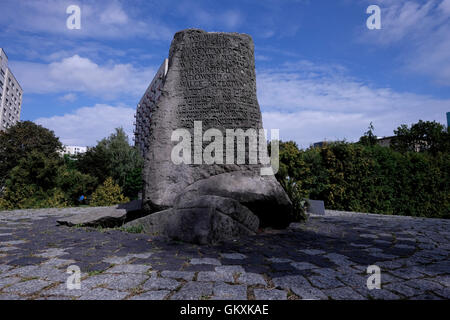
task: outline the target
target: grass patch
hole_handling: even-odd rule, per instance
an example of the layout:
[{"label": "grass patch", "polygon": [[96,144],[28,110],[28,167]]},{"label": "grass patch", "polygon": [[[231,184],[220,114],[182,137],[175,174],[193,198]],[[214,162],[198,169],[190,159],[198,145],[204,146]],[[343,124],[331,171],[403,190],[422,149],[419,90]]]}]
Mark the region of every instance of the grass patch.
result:
[{"label": "grass patch", "polygon": [[139,225],[131,226],[123,226],[118,229],[122,231],[124,231],[123,232],[139,234],[142,233],[144,233],[144,226],[140,224]]}]

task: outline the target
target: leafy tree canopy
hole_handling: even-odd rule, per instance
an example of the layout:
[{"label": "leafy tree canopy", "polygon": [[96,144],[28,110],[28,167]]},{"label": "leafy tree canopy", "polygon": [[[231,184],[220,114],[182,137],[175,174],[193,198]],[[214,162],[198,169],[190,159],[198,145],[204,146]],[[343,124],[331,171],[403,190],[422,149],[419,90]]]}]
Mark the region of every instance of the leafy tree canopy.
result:
[{"label": "leafy tree canopy", "polygon": [[450,149],[450,136],[448,128],[447,128],[441,124],[434,121],[424,121],[420,120],[418,123],[414,124],[409,127],[404,124],[394,130],[395,136],[392,143],[392,148],[397,151],[404,153],[410,151],[417,151],[422,152],[427,151],[434,154],[438,152],[448,152]]},{"label": "leafy tree canopy", "polygon": [[18,123],[4,132],[0,131],[0,187],[4,183],[9,171],[16,166],[23,159],[27,157],[34,152],[38,152],[49,158],[58,158],[58,151],[62,151],[62,144],[52,131],[45,128],[30,121],[25,121]]},{"label": "leafy tree canopy", "polygon": [[98,142],[97,146],[88,150],[85,154],[80,156],[77,162],[77,168],[84,173],[97,177],[99,183],[103,183],[110,176],[122,189],[125,195],[132,198],[136,197],[142,186],[142,180],[141,176],[142,172],[143,160],[138,151],[135,147],[131,147],[128,142],[128,137],[122,128],[118,128],[115,133],[104,139]]}]

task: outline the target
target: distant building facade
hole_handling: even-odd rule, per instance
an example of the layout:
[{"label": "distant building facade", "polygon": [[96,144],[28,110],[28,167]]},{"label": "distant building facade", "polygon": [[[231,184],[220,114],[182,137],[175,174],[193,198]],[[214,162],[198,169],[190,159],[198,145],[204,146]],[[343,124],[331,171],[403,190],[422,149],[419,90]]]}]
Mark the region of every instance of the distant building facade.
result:
[{"label": "distant building facade", "polygon": [[87,152],[87,147],[77,146],[65,146],[62,148],[64,148],[63,152],[60,154],[65,155],[69,155],[73,156],[85,153]]},{"label": "distant building facade", "polygon": [[446,113],[447,119],[447,127],[450,128],[450,112],[448,112]]},{"label": "distant building facade", "polygon": [[393,139],[396,137],[394,136],[389,136],[387,137],[378,138],[377,140],[377,143],[381,146],[386,147],[390,147],[391,144]]},{"label": "distant building facade", "polygon": [[16,79],[8,66],[8,57],[2,48],[0,48],[0,130],[3,131],[19,122],[21,112],[23,91],[19,83]]},{"label": "distant building facade", "polygon": [[135,116],[135,126],[134,137],[135,145],[140,151],[143,158],[147,152],[149,147],[148,143],[150,120],[152,116],[152,113],[162,93],[161,89],[163,86],[168,70],[168,59],[165,59],[137,106],[137,110]]}]

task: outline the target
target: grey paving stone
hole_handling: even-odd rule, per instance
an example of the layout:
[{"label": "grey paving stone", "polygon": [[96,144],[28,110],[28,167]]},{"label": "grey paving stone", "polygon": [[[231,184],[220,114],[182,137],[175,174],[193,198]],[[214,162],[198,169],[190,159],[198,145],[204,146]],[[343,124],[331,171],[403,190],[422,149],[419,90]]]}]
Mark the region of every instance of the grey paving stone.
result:
[{"label": "grey paving stone", "polygon": [[12,241],[0,241],[0,246],[12,246],[20,244],[23,244],[27,242],[23,240],[14,240]]},{"label": "grey paving stone", "polygon": [[388,290],[382,289],[372,289],[374,290],[370,290],[368,293],[372,299],[379,300],[398,300],[402,298],[398,295]]},{"label": "grey paving stone", "polygon": [[343,288],[328,289],[324,290],[324,294],[334,300],[364,300],[365,298],[360,294],[351,288],[345,287]]},{"label": "grey paving stone", "polygon": [[245,284],[250,286],[255,285],[262,285],[266,286],[268,284],[267,283],[263,276],[259,274],[255,273],[250,273],[244,272],[246,273],[241,274],[237,280],[238,284],[239,283]]},{"label": "grey paving stone", "polygon": [[287,290],[291,289],[295,287],[306,287],[310,286],[307,280],[307,279],[300,275],[295,275],[297,276],[287,276],[275,278],[272,279],[273,284],[278,288],[284,289]]},{"label": "grey paving stone", "polygon": [[304,285],[306,286],[299,286],[293,287],[291,288],[292,292],[304,300],[327,300],[328,298],[322,291],[316,288],[314,288],[309,285]]},{"label": "grey paving stone", "polygon": [[434,290],[433,293],[434,293],[441,297],[446,299],[450,299],[450,288],[446,287],[442,289]]},{"label": "grey paving stone", "polygon": [[450,277],[449,275],[445,275],[443,276],[439,276],[432,278],[429,279],[432,281],[434,281],[446,287],[450,287]]},{"label": "grey paving stone", "polygon": [[369,276],[368,274],[366,278],[355,273],[351,274],[343,274],[337,275],[337,278],[342,282],[349,287],[354,288],[361,288],[366,287],[367,284],[367,280]]},{"label": "grey paving stone", "polygon": [[82,288],[92,288],[101,286],[105,286],[111,289],[124,291],[127,290],[132,289],[137,287],[149,278],[149,276],[144,274],[101,274],[94,276],[90,277],[81,281]]},{"label": "grey paving stone", "polygon": [[384,240],[380,240],[376,239],[378,240],[374,240],[374,244],[387,245],[389,245],[393,242]]},{"label": "grey paving stone", "polygon": [[161,276],[165,278],[180,279],[182,279],[186,281],[190,281],[194,279],[195,275],[195,272],[181,271],[167,271],[167,270],[161,272]]},{"label": "grey paving stone", "polygon": [[78,299],[81,300],[123,300],[128,294],[127,292],[123,292],[115,290],[111,290],[102,288],[95,288],[97,289],[90,290],[84,294]]},{"label": "grey paving stone", "polygon": [[306,270],[318,268],[317,266],[307,262],[292,262],[291,264],[295,269],[300,270]]},{"label": "grey paving stone", "polygon": [[48,248],[50,249],[42,250],[41,252],[34,254],[35,256],[40,257],[53,258],[66,254],[65,250],[64,249],[54,248]]},{"label": "grey paving stone", "polygon": [[107,273],[129,273],[144,274],[148,272],[151,268],[151,267],[147,265],[129,264],[124,264],[122,265],[117,265],[105,271]]},{"label": "grey paving stone", "polygon": [[371,256],[376,258],[383,259],[393,259],[398,258],[397,256],[390,254],[383,253],[379,252],[374,252],[369,254],[371,255]]},{"label": "grey paving stone", "polygon": [[219,266],[215,268],[215,272],[233,275],[235,275],[245,273],[245,269],[242,266],[238,265],[227,265],[223,266]]},{"label": "grey paving stone", "polygon": [[14,284],[19,282],[22,281],[22,278],[18,277],[8,277],[4,278],[1,278],[0,281],[0,289],[6,286]]},{"label": "grey paving stone", "polygon": [[256,300],[287,300],[287,292],[285,291],[274,289],[266,290],[268,289],[255,289],[254,291],[254,295]]},{"label": "grey paving stone", "polygon": [[202,271],[198,273],[197,277],[197,281],[206,282],[217,282],[215,281],[229,282],[231,283],[235,281],[234,280],[233,274],[229,273],[220,272],[212,271]]},{"label": "grey paving stone", "polygon": [[400,263],[394,260],[395,261],[378,261],[372,264],[379,266],[382,272],[385,270],[391,270],[396,269],[402,267],[402,263]]},{"label": "grey paving stone", "polygon": [[218,259],[210,258],[194,258],[190,260],[190,264],[195,265],[205,264],[208,265],[221,265],[221,263]]},{"label": "grey paving stone", "polygon": [[377,239],[378,237],[377,235],[373,234],[360,234],[359,236],[362,238]]},{"label": "grey paving stone", "polygon": [[247,298],[247,287],[244,285],[230,285],[222,282],[218,282],[214,284],[213,291],[213,295],[212,299],[217,300],[246,300]]},{"label": "grey paving stone", "polygon": [[423,293],[423,294],[416,296],[412,297],[411,300],[442,300],[442,298],[432,293]]},{"label": "grey paving stone", "polygon": [[340,274],[340,272],[338,272],[335,270],[328,268],[318,268],[313,270],[311,270],[315,273],[325,277],[329,277],[333,278]]},{"label": "grey paving stone", "polygon": [[406,268],[402,268],[390,271],[391,274],[395,276],[406,280],[424,277],[424,274],[418,271],[418,269],[410,267]]},{"label": "grey paving stone", "polygon": [[58,301],[67,300],[72,300],[76,299],[74,297],[64,296],[48,296],[44,297],[41,297],[34,300],[54,300]]},{"label": "grey paving stone", "polygon": [[75,260],[71,260],[56,258],[52,258],[42,263],[41,266],[50,267],[55,267],[55,268],[72,265],[76,263]]},{"label": "grey paving stone", "polygon": [[143,259],[147,259],[151,257],[154,253],[152,252],[148,252],[144,253],[134,254],[129,254],[128,257],[132,258]]},{"label": "grey paving stone", "polygon": [[390,283],[392,284],[383,285],[382,288],[401,295],[407,298],[409,298],[415,295],[419,295],[419,294],[423,293],[423,290],[418,290],[408,286],[402,283]]},{"label": "grey paving stone", "polygon": [[180,286],[180,282],[177,281],[173,279],[165,278],[160,278],[152,277],[144,283],[143,288],[145,290],[161,290],[165,289],[170,290],[174,290]]},{"label": "grey paving stone", "polygon": [[18,295],[12,294],[6,294],[0,293],[0,301],[18,300],[24,300],[27,299]]},{"label": "grey paving stone", "polygon": [[129,300],[163,300],[169,295],[171,291],[167,290],[160,290],[156,291],[149,291],[129,298]]},{"label": "grey paving stone", "polygon": [[81,289],[68,289],[66,283],[62,283],[56,286],[46,289],[41,292],[41,295],[50,296],[60,296],[71,297],[71,298],[75,297],[79,297],[86,293],[91,289],[89,289],[84,286],[83,287],[83,282],[81,282]]},{"label": "grey paving stone", "polygon": [[292,262],[292,260],[287,258],[271,257],[273,258],[266,259],[269,261],[273,263],[288,263]]},{"label": "grey paving stone", "polygon": [[221,255],[223,258],[237,260],[241,260],[247,258],[247,256],[243,254],[239,253],[222,253]]},{"label": "grey paving stone", "polygon": [[325,251],[316,249],[305,249],[301,250],[298,250],[301,252],[306,254],[315,256],[316,255],[321,255],[326,253]]},{"label": "grey paving stone", "polygon": [[20,248],[13,246],[10,246],[6,247],[0,247],[0,252],[9,252],[13,251],[20,250]]},{"label": "grey paving stone", "polygon": [[336,278],[332,277],[318,276],[312,276],[308,278],[312,284],[314,286],[320,289],[330,289],[344,286],[344,284]]},{"label": "grey paving stone", "polygon": [[213,283],[209,282],[188,282],[177,292],[170,298],[173,300],[199,300],[203,299],[208,298],[213,295]]},{"label": "grey paving stone", "polygon": [[46,287],[52,284],[51,282],[43,280],[42,280],[37,279],[33,280],[22,282],[17,283],[10,286],[2,289],[3,292],[10,293],[25,295],[28,295],[36,293],[40,291]]},{"label": "grey paving stone", "polygon": [[122,257],[111,257],[105,258],[101,261],[108,263],[113,264],[122,264],[126,263],[132,259],[132,257],[128,256],[124,256]]},{"label": "grey paving stone", "polygon": [[4,273],[9,270],[13,268],[12,267],[8,265],[6,265],[0,264],[0,276],[1,278],[1,274]]},{"label": "grey paving stone", "polygon": [[392,248],[403,249],[409,249],[413,250],[417,247],[414,246],[402,244],[397,244]]},{"label": "grey paving stone", "polygon": [[23,278],[30,278],[35,277],[51,281],[56,282],[66,281],[70,275],[64,270],[60,270],[52,267],[35,265],[28,266],[20,267],[7,271],[4,275],[11,276],[19,276]]},{"label": "grey paving stone", "polygon": [[422,279],[413,279],[408,281],[404,282],[404,284],[413,288],[418,289],[425,291],[431,291],[441,289],[444,287],[442,285],[436,282],[430,281],[432,280]]},{"label": "grey paving stone", "polygon": [[366,244],[350,243],[350,246],[358,248],[367,248],[372,246],[373,245]]}]

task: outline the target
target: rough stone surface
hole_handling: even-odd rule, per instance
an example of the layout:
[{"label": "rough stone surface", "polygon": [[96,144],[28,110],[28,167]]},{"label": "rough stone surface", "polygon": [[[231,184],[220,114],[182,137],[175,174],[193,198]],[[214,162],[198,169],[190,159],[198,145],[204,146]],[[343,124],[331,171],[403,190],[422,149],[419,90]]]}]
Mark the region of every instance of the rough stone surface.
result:
[{"label": "rough stone surface", "polygon": [[251,235],[255,233],[259,226],[259,219],[249,209],[232,199],[215,196],[200,196],[193,200],[185,200],[177,203],[175,208],[158,212],[130,222],[125,226],[136,226],[141,225],[146,233],[157,235],[166,236],[173,239],[188,242],[202,244],[215,243],[228,239],[232,239],[244,235]]},{"label": "rough stone surface", "polygon": [[[3,239],[4,248],[15,247],[0,257],[0,300],[36,299],[40,300],[89,299],[277,299],[380,299],[384,300],[413,299],[450,299],[450,266],[448,259],[450,252],[450,221],[444,220],[348,213],[335,213],[327,216],[313,216],[298,228],[243,237],[238,241],[228,241],[215,245],[199,245],[162,240],[147,234],[134,234],[112,229],[71,228],[57,225],[56,220],[72,215],[82,208],[23,210],[0,212],[0,229],[12,234]],[[381,270],[381,289],[369,290],[366,285],[368,277],[367,270],[368,265],[378,265]],[[77,265],[81,270],[81,289],[68,290],[66,283],[69,276],[66,269],[70,265]],[[406,243],[415,249],[397,246]],[[380,260],[379,253],[390,257]],[[378,237],[359,237],[370,234]]]},{"label": "rough stone surface", "polygon": [[118,206],[100,207],[91,207],[79,209],[75,215],[61,219],[57,221],[60,224],[70,226],[84,226],[95,227],[99,226],[106,227],[122,226],[125,222],[136,219],[142,215],[141,210],[142,203],[139,199],[126,204],[116,205]]}]

